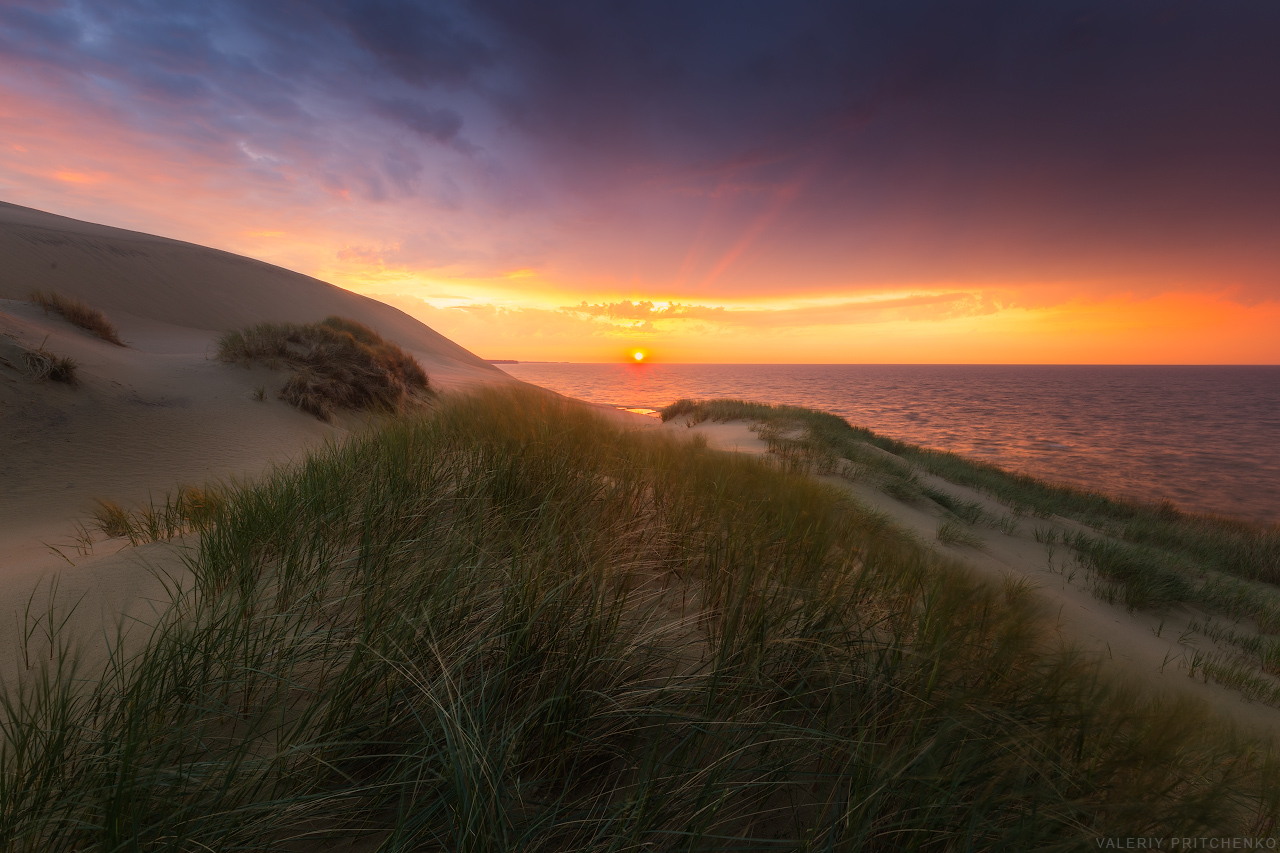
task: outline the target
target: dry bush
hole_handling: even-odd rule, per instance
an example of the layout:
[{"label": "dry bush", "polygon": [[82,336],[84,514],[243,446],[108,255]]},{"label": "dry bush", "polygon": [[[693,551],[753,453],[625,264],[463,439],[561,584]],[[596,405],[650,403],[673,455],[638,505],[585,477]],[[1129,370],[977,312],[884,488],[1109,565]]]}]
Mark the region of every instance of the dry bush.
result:
[{"label": "dry bush", "polygon": [[124,343],[119,337],[116,329],[103,313],[81,301],[50,292],[34,291],[29,298],[31,302],[43,308],[46,313],[52,310],[60,314],[70,323],[91,333],[106,341],[124,347]]},{"label": "dry bush", "polygon": [[78,382],[76,375],[78,364],[70,357],[58,356],[46,349],[43,344],[37,350],[23,352],[26,378],[32,381],[52,380],[75,386]]},{"label": "dry bush", "polygon": [[430,392],[428,377],[413,357],[363,324],[342,317],[330,317],[316,324],[264,323],[225,335],[219,343],[219,359],[226,362],[284,364],[294,370],[279,394],[280,398],[327,422],[335,410],[400,411],[408,400]]}]

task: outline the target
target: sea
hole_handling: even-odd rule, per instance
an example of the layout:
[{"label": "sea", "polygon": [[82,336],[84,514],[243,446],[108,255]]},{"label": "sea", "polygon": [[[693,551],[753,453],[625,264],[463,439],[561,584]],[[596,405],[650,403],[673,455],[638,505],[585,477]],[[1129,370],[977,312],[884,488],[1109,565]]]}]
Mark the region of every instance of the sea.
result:
[{"label": "sea", "polygon": [[1280,366],[1102,366],[589,364],[532,362],[500,365],[514,377],[576,398],[649,414],[680,398],[733,398],[822,409],[888,436],[924,446],[951,451],[1051,480],[1147,501],[1169,500],[1186,510],[1232,516],[1266,524],[1280,523]]}]

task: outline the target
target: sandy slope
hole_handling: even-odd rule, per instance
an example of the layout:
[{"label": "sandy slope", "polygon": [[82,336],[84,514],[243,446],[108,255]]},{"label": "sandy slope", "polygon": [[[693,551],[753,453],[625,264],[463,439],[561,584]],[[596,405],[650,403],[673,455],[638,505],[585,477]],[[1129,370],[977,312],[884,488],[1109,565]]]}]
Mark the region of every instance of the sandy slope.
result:
[{"label": "sandy slope", "polygon": [[147,336],[153,348],[165,349],[165,336],[173,338],[168,346],[189,347],[186,329],[220,332],[262,321],[312,322],[334,313],[366,323],[413,352],[440,386],[486,380],[505,381],[506,374],[397,309],[312,278],[248,258],[179,241],[79,221],[0,202],[0,298],[24,301],[33,289],[55,290],[85,301],[110,315],[128,343]]},{"label": "sandy slope", "polygon": [[[262,321],[314,321],[335,313],[364,322],[414,352],[437,389],[516,381],[397,309],[283,269],[208,248],[87,223],[0,203],[0,376],[0,676],[15,671],[28,601],[41,613],[46,594],[30,599],[33,588],[57,580],[62,603],[81,601],[78,620],[94,634],[101,619],[110,631],[128,605],[145,609],[147,597],[162,591],[152,572],[182,574],[181,554],[175,548],[155,546],[118,552],[119,544],[98,542],[91,554],[76,546],[74,524],[87,518],[99,498],[133,505],[181,486],[234,477],[250,477],[360,423],[354,416],[326,425],[274,398],[283,374],[224,365],[210,358],[219,332]],[[52,290],[81,299],[108,314],[129,346],[121,348],[102,341],[27,302],[32,289]],[[42,345],[79,363],[77,387],[24,379],[21,353]],[[264,401],[254,399],[257,387],[265,388]]]},{"label": "sandy slope", "polygon": [[[1248,700],[1233,689],[1187,676],[1187,660],[1205,641],[1187,630],[1188,625],[1205,615],[1189,607],[1178,607],[1160,615],[1130,611],[1097,599],[1086,587],[1086,578],[1061,551],[1052,552],[1034,538],[1034,529],[1085,529],[1073,520],[1024,518],[1010,536],[990,526],[978,525],[970,529],[982,541],[978,548],[939,544],[935,534],[946,513],[930,501],[908,505],[869,485],[828,474],[818,479],[851,494],[915,535],[921,543],[967,565],[977,574],[1000,581],[1011,579],[1029,582],[1044,603],[1044,611],[1060,641],[1099,658],[1124,681],[1168,695],[1208,703],[1224,716],[1248,731],[1268,737],[1280,737],[1280,709]],[[676,435],[703,435],[712,449],[764,455],[770,451],[747,422],[703,423],[687,428],[684,419],[675,419],[662,427]],[[922,483],[966,501],[979,501],[993,518],[1008,515],[1009,510],[988,496],[919,471]]]}]

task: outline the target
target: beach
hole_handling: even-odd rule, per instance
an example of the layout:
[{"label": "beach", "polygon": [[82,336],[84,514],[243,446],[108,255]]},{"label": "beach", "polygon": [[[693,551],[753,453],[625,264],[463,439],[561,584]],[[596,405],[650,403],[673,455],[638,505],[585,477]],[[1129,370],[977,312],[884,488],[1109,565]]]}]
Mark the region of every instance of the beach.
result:
[{"label": "beach", "polygon": [[[10,273],[0,284],[0,649],[0,679],[8,692],[8,755],[29,773],[61,757],[101,779],[123,759],[86,744],[13,752],[43,693],[27,685],[93,682],[86,695],[120,697],[110,679],[151,690],[152,718],[102,723],[141,733],[135,832],[155,840],[166,822],[230,845],[239,831],[270,847],[273,815],[254,804],[279,796],[298,810],[289,844],[315,834],[367,850],[410,831],[396,809],[423,815],[432,844],[524,844],[540,836],[602,848],[618,833],[648,840],[679,826],[753,839],[806,837],[892,846],[927,828],[954,834],[969,820],[981,848],[1118,828],[1271,833],[1270,744],[1280,729],[1280,688],[1272,649],[1280,611],[1274,529],[1056,485],[876,434],[811,410],[687,403],[657,418],[575,402],[519,381],[393,308],[296,273],[211,249],[0,205],[0,248]],[[325,420],[283,399],[294,357],[225,359],[224,334],[284,322],[338,339],[336,315],[419,363],[430,383],[403,416],[339,409]],[[99,814],[52,782],[24,801],[7,775],[0,819],[29,843],[76,836],[55,814]],[[99,309],[117,328],[121,344],[98,338],[28,299],[33,291],[61,294]],[[30,378],[34,352],[74,361],[73,382]],[[358,734],[403,749],[388,765],[340,745]],[[214,807],[256,816],[234,831],[197,818]],[[850,778],[892,794],[864,802],[845,789]],[[767,743],[785,730],[799,759],[778,758]],[[936,813],[890,818],[903,803],[935,803]],[[1114,770],[1147,759],[1147,778]],[[864,754],[850,746],[871,732],[878,746]],[[202,659],[219,671],[190,682]],[[247,765],[264,788],[226,768]],[[1027,755],[1053,753],[1053,773]],[[916,772],[912,754],[937,762]],[[226,803],[208,792],[225,781]]]}]

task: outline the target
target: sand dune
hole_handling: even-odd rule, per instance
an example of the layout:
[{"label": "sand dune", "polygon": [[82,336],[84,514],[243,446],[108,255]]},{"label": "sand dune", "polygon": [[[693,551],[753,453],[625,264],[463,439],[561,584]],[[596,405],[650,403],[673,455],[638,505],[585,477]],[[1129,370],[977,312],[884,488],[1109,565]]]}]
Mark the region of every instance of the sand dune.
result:
[{"label": "sand dune", "polygon": [[[446,391],[479,383],[507,383],[515,380],[397,309],[306,276],[232,254],[164,238],[90,224],[0,202],[0,376],[0,607],[0,646],[15,650],[15,617],[37,585],[58,576],[65,598],[87,598],[95,613],[119,612],[134,590],[149,588],[153,560],[144,549],[114,555],[120,544],[99,543],[90,554],[75,547],[74,524],[88,518],[99,498],[134,505],[184,486],[260,474],[269,464],[286,462],[310,446],[344,434],[362,419],[346,415],[327,425],[275,398],[283,373],[225,365],[210,358],[219,333],[261,321],[311,322],[335,313],[361,321],[412,352],[427,371],[433,386]],[[26,301],[35,288],[75,297],[106,313],[128,346],[123,348],[103,341]],[[79,363],[77,386],[25,380],[20,353],[42,346]],[[170,568],[180,563],[167,551]]]},{"label": "sand dune", "polygon": [[[295,272],[237,255],[184,242],[71,219],[0,202],[0,257],[3,261],[0,298],[23,301],[33,289],[54,290],[82,300],[109,314],[131,345],[147,344],[161,351],[203,351],[214,334],[262,321],[313,322],[335,314],[358,320],[414,352],[437,383],[446,386],[488,380],[505,381],[506,374],[396,308]],[[201,330],[205,335],[192,335],[186,330]]]}]

